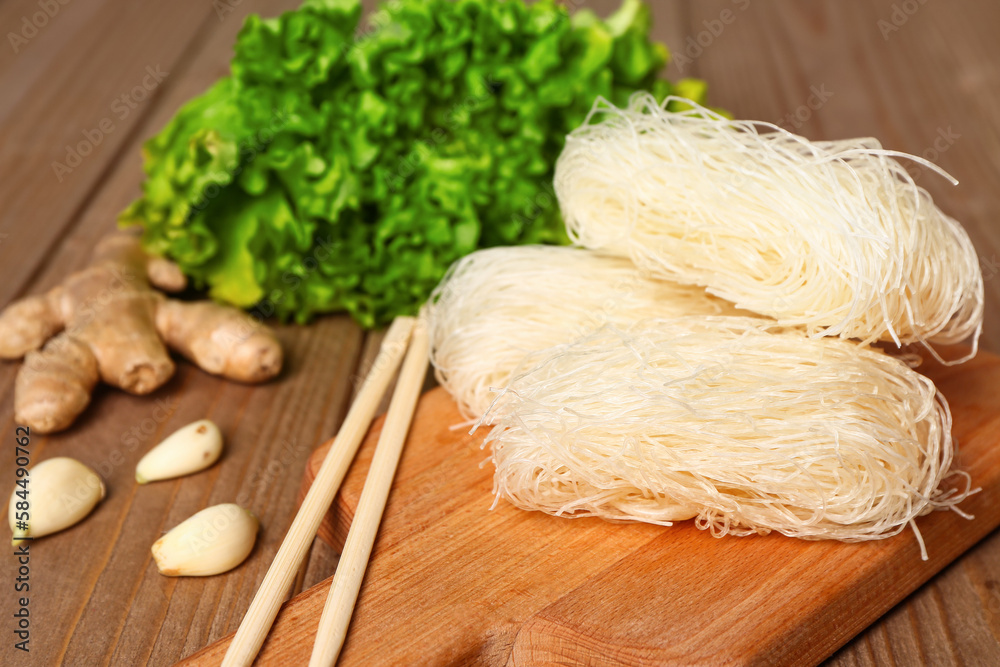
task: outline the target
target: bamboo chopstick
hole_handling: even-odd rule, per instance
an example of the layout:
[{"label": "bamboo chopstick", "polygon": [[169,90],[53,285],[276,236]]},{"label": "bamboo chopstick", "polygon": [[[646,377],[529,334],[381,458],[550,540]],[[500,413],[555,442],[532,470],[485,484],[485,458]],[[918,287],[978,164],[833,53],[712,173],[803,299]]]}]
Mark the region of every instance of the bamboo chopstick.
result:
[{"label": "bamboo chopstick", "polygon": [[343,645],[401,453],[423,384],[428,361],[428,334],[425,323],[422,319],[417,324],[392,398],[378,443],[329,593],[324,607],[310,661],[310,667],[333,667]]},{"label": "bamboo chopstick", "polygon": [[397,317],[389,328],[378,355],[342,425],[254,598],[251,603],[222,662],[223,667],[245,667],[251,664],[259,651],[308,548],[317,533],[320,524],[332,501],[388,387],[400,364],[415,323],[413,317]]}]

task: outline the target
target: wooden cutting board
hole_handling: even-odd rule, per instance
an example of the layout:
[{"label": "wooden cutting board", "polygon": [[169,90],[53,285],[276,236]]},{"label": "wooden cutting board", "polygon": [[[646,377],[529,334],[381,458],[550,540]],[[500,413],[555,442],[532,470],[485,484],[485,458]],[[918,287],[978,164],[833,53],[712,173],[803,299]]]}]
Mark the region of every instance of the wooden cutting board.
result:
[{"label": "wooden cutting board", "polygon": [[[517,510],[502,501],[492,511],[492,469],[479,445],[482,438],[451,427],[462,419],[444,390],[434,389],[421,398],[339,665],[524,665],[802,665],[818,663],[1000,524],[1000,357],[982,354],[970,363],[951,368],[929,363],[921,370],[934,379],[951,404],[960,465],[982,490],[961,505],[976,518],[970,521],[945,510],[917,520],[930,557],[921,562],[919,546],[911,530],[884,541],[856,544],[802,541],[779,536],[716,539],[687,522],[670,527],[608,523],[597,519],[563,519]],[[329,579],[286,602],[257,662],[262,665],[306,664],[329,585]],[[338,547],[343,544],[381,426],[379,421],[368,436],[322,528],[321,538]],[[231,636],[190,657],[184,664],[218,665]],[[325,447],[315,453],[306,474],[306,489],[326,452]]]}]

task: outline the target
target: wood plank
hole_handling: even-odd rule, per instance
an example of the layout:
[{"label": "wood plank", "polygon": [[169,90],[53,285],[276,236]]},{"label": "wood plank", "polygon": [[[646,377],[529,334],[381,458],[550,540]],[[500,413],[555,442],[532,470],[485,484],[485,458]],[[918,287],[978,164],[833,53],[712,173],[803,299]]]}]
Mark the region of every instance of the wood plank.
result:
[{"label": "wood plank", "polygon": [[[1000,99],[1000,44],[988,34],[988,26],[1000,23],[1000,6],[987,2],[919,3],[919,9],[885,40],[877,22],[894,19],[895,0],[866,3],[754,3],[699,60],[700,72],[723,98],[718,102],[744,116],[780,120],[809,100],[811,86],[826,85],[835,95],[795,130],[815,139],[862,135],[878,136],[886,146],[932,158],[961,180],[956,188],[925,172],[917,182],[928,188],[941,206],[964,224],[978,250],[986,281],[986,326],[982,341],[985,350],[1000,351],[1000,251],[1000,227],[996,226],[997,207],[994,184],[1000,176]],[[986,580],[1000,581],[999,541],[995,534],[833,657],[832,664],[1000,664],[1000,636],[991,624],[990,598],[979,594],[980,603],[953,607],[930,602],[967,599],[971,586],[965,563],[972,559],[985,561]],[[692,3],[692,30],[727,3]],[[952,142],[943,139],[948,135],[960,135]],[[935,140],[947,150],[934,149]]]},{"label": "wood plank", "polygon": [[[0,247],[0,262],[5,268],[5,280],[0,286],[0,303],[5,303],[22,290],[53,245],[87,203],[97,183],[115,161],[157,98],[165,92],[187,47],[218,22],[212,6],[198,0],[147,0],[127,3],[104,3],[91,14],[77,11],[84,23],[45,66],[23,71],[24,84],[13,88],[22,95],[0,125],[0,197],[5,204],[0,215],[0,233],[6,234]],[[83,144],[79,165],[57,175],[52,165],[67,162],[67,146]],[[73,16],[56,16],[49,27],[57,33]],[[24,224],[33,220],[46,221],[41,225]],[[75,8],[71,5],[64,8],[68,14]],[[49,39],[47,31],[37,38]]]},{"label": "wood plank", "polygon": [[[1000,44],[985,32],[1000,19],[996,4],[980,2],[926,3],[884,40],[877,21],[892,18],[893,6],[902,4],[888,0],[870,3],[754,3],[699,60],[700,71],[722,97],[718,102],[744,116],[780,120],[809,100],[810,86],[826,84],[835,95],[795,130],[815,139],[867,134],[881,138],[886,146],[934,158],[962,182],[955,189],[932,175],[922,174],[918,183],[928,188],[939,203],[964,224],[980,253],[988,290],[984,349],[1000,351],[1000,292],[998,288],[1000,229],[995,224],[997,208],[994,183],[1000,176],[997,101],[1000,78]],[[1000,564],[995,555],[1000,543],[989,540],[917,594],[835,656],[831,664],[948,664],[967,659],[971,665],[1000,662],[997,633],[990,629],[987,601],[947,612],[924,602],[933,591],[945,601],[964,594],[969,585],[964,564],[970,557],[988,560],[990,580],[1000,580]],[[705,18],[718,12],[724,3],[692,3],[692,31]],[[950,127],[960,138],[935,156],[933,143]],[[746,53],[759,53],[764,57],[746,58]]]},{"label": "wood plank", "polygon": [[[288,327],[280,331],[289,363],[280,381],[257,389],[220,381],[182,363],[175,378],[151,397],[139,398],[100,388],[89,411],[69,433],[34,439],[33,462],[57,455],[73,455],[103,472],[110,496],[83,526],[37,543],[33,574],[41,584],[32,611],[46,622],[39,627],[31,658],[39,664],[65,663],[168,664],[234,628],[263,572],[256,565],[273,553],[294,511],[299,472],[312,448],[334,431],[347,403],[347,383],[361,346],[361,332],[345,318],[328,318],[310,328]],[[141,117],[136,110],[136,129],[123,144],[124,152],[73,223],[72,229],[36,271],[30,269],[31,253],[25,252],[10,268],[34,273],[28,292],[53,285],[68,272],[85,264],[91,247],[113,225],[117,213],[137,194],[141,177],[140,140],[158,130],[178,106],[227,71],[234,35],[247,11],[274,13],[295,3],[246,1],[222,23],[208,5],[201,4],[194,13],[182,4],[174,8],[204,22],[211,10],[210,36],[201,40],[165,83],[152,115]],[[149,561],[148,547],[163,531],[208,504],[236,500],[260,513],[264,526],[254,554],[261,555],[229,576],[202,580],[172,580],[161,577]],[[222,423],[228,445],[222,464],[192,478],[137,488],[131,476],[139,456],[169,431],[204,415]],[[147,24],[137,31],[136,39],[184,46],[176,36],[187,32],[153,11],[141,16],[165,32],[156,38],[149,37]],[[0,367],[0,422],[13,434],[10,391],[16,363]],[[0,460],[0,478],[13,479],[12,458]],[[10,644],[0,647],[1,663],[17,665]],[[11,576],[12,560],[2,559],[0,574]],[[135,62],[135,55],[124,48],[117,56],[125,62]],[[52,200],[52,185],[38,180],[45,197]],[[142,429],[136,446],[126,439],[134,428]],[[106,41],[107,25],[100,30],[83,26]],[[87,80],[85,73],[62,64],[63,69]],[[307,361],[318,355],[329,361],[321,365]]]},{"label": "wood plank", "polygon": [[[90,2],[59,4],[58,9],[46,1],[47,12],[40,7],[37,0],[9,0],[0,4],[0,26],[4,27],[3,34],[4,42],[0,49],[0,85],[6,93],[0,100],[0,122],[2,122],[23,97],[25,89],[38,80],[39,73],[53,67],[54,61],[67,55],[62,48],[77,41],[79,32],[86,29],[95,12],[110,4],[112,0],[95,0]],[[40,11],[51,16],[43,17],[39,15]]]},{"label": "wood plank", "polygon": [[[931,558],[921,562],[918,542],[910,532],[885,540],[856,544],[794,540],[783,536],[714,539],[688,521],[671,528],[565,519],[517,510],[503,501],[490,512],[492,467],[477,465],[484,459],[479,437],[448,428],[462,419],[442,388],[423,397],[400,466],[340,664],[627,665],[720,664],[815,665],[1000,524],[1000,390],[1000,357],[984,354],[957,368],[928,364],[926,369],[952,403],[955,436],[963,443],[958,463],[983,489],[961,505],[977,517],[971,522],[951,512],[936,512],[917,521]],[[260,657],[259,664],[295,664],[307,659],[328,581],[289,601]],[[380,427],[376,425],[366,440],[319,535],[337,548],[344,541]],[[191,657],[187,665],[218,665],[228,638]],[[951,597],[947,617],[961,617],[976,596]],[[323,452],[313,456],[309,470],[314,476]]]}]

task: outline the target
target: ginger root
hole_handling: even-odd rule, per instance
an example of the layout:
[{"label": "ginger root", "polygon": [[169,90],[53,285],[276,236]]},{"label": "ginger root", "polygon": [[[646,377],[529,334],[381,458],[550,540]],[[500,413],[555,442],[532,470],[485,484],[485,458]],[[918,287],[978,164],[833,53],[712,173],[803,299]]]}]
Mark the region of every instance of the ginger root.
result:
[{"label": "ginger root", "polygon": [[282,364],[281,351],[272,332],[262,329],[242,311],[209,301],[185,302],[174,300],[163,300],[156,311],[156,327],[166,344],[194,362],[205,371],[239,381],[250,383],[262,382],[276,375]]},{"label": "ginger root", "polygon": [[26,358],[15,382],[15,420],[42,434],[66,429],[86,407],[98,379],[134,394],[148,394],[164,384],[176,370],[167,349],[167,345],[209,372],[242,382],[261,382],[276,376],[282,365],[282,352],[275,334],[240,310],[208,301],[191,303],[168,299],[151,287],[177,292],[187,285],[182,272],[169,261],[145,254],[136,235],[117,232],[99,241],[90,267],[69,276],[63,284],[42,295],[31,296],[12,303],[0,315],[0,359]]}]

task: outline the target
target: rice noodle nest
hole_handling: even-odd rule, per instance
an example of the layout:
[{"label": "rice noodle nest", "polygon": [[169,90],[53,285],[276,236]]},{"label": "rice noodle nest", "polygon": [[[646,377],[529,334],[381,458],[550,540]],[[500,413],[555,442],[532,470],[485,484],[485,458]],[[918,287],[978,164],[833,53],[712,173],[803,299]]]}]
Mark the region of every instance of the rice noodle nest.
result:
[{"label": "rice noodle nest", "polygon": [[438,382],[450,392],[467,418],[479,418],[519,365],[531,363],[531,354],[554,345],[567,343],[608,323],[624,326],[645,318],[690,315],[748,314],[696,287],[644,277],[629,260],[580,248],[551,246],[500,247],[477,251],[455,263],[428,302],[432,362]]},{"label": "rice noodle nest", "polygon": [[[973,355],[983,321],[983,281],[977,254],[963,227],[940,210],[895,157],[911,160],[951,178],[928,160],[885,149],[873,138],[813,142],[770,123],[732,120],[685,100],[669,98],[660,104],[647,93],[636,93],[627,108],[618,108],[599,98],[584,124],[570,134],[556,167],[555,188],[571,239],[583,246],[630,258],[643,270],[680,283],[705,286],[708,291],[750,311],[771,317],[787,326],[803,326],[809,335],[911,343],[953,344],[973,336]],[[687,110],[672,112],[665,108],[672,102],[686,104]]]},{"label": "rice noodle nest", "polygon": [[716,535],[778,532],[797,538],[854,541],[877,539],[896,534],[919,515],[960,502],[968,493],[968,475],[964,491],[942,488],[954,455],[949,407],[932,382],[889,354],[839,338],[807,338],[800,332],[760,318],[705,316],[645,320],[623,329],[608,325],[574,342],[549,349],[534,366],[513,378],[483,420],[493,426],[486,440],[495,466],[494,493],[520,508],[569,517],[595,516],[614,521],[640,521],[665,525],[692,518]]}]

